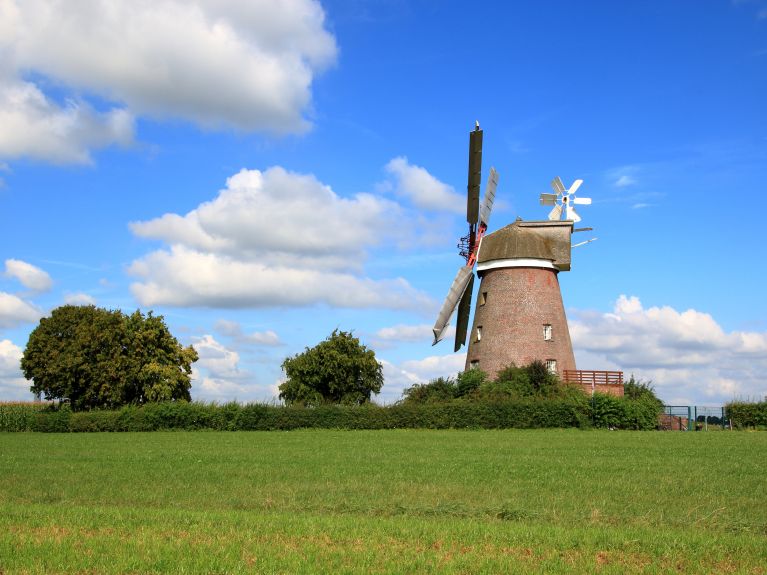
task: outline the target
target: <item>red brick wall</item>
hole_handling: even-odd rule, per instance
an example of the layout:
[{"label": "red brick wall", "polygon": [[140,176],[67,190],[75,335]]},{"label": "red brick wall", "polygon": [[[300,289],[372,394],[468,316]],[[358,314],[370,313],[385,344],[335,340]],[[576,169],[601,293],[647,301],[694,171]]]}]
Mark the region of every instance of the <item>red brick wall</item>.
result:
[{"label": "red brick wall", "polygon": [[[575,362],[556,270],[537,268],[503,268],[489,270],[481,274],[481,280],[472,329],[470,333],[466,367],[470,369],[473,361],[479,360],[478,368],[486,372],[492,378],[501,370],[513,363],[520,367],[536,360],[556,359],[558,372],[576,369]],[[544,323],[552,325],[552,341],[545,341],[543,334]],[[480,325],[482,329],[481,341],[477,341],[477,329]],[[483,293],[488,295],[483,306]]]}]

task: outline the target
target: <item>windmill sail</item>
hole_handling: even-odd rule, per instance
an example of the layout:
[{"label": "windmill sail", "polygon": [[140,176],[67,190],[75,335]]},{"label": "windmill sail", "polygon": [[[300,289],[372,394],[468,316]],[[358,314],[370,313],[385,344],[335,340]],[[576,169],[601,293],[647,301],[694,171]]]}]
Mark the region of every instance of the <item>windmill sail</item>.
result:
[{"label": "windmill sail", "polygon": [[470,133],[469,159],[468,174],[467,201],[467,221],[471,226],[477,223],[479,216],[478,212],[479,208],[479,202],[481,179],[482,148],[483,134],[477,122],[475,130]]},{"label": "windmill sail", "polygon": [[573,208],[569,205],[567,205],[566,210],[566,218],[567,220],[571,220],[576,223],[580,221],[581,219],[576,212],[574,208]]},{"label": "windmill sail", "polygon": [[491,167],[482,204],[480,208],[479,221],[487,226],[489,222],[489,219],[493,204],[498,182],[498,174],[496,170]]},{"label": "windmill sail", "polygon": [[469,283],[473,277],[473,272],[471,268],[467,266],[462,266],[458,271],[440,311],[433,329],[434,339],[433,346],[444,338],[444,333],[455,310],[463,296]]},{"label": "windmill sail", "polygon": [[467,335],[471,309],[471,305],[473,294],[474,274],[472,273],[468,283],[458,306],[456,329],[454,352],[457,351],[465,344]]}]

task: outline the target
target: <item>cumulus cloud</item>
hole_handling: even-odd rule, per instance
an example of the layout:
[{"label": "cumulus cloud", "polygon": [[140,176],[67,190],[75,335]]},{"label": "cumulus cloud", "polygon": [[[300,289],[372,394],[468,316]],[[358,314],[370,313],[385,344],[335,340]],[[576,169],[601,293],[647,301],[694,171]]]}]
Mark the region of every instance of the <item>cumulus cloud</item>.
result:
[{"label": "cumulus cloud", "polygon": [[47,272],[33,265],[23,261],[14,259],[6,259],[5,266],[4,276],[17,279],[24,287],[35,292],[44,292],[49,290],[52,286],[52,281]]},{"label": "cumulus cloud", "polygon": [[412,325],[400,324],[379,329],[375,334],[375,338],[386,341],[409,342],[416,341],[427,341],[433,338],[432,327],[427,324]]},{"label": "cumulus cloud", "polygon": [[[580,369],[605,369],[604,365],[617,366],[625,372],[653,381],[663,400],[705,403],[722,403],[737,397],[761,397],[767,394],[767,387],[762,376],[767,368],[767,333],[734,331],[726,333],[710,314],[694,310],[678,311],[668,306],[644,308],[637,297],[621,295],[616,302],[612,312],[577,311],[571,314],[570,330]],[[582,354],[587,354],[589,366],[582,361]]]},{"label": "cumulus cloud", "polygon": [[82,306],[95,305],[97,301],[91,295],[84,293],[67,293],[64,297],[64,303],[70,305]]},{"label": "cumulus cloud", "polygon": [[282,343],[277,333],[271,330],[261,331],[257,331],[249,333],[245,333],[238,322],[227,320],[218,320],[214,327],[219,333],[232,338],[237,342],[262,346],[280,346]]},{"label": "cumulus cloud", "polygon": [[453,187],[440,181],[428,172],[425,168],[409,163],[407,157],[398,157],[391,160],[385,167],[386,171],[395,178],[394,190],[398,194],[409,199],[418,208],[435,211],[445,211],[460,214],[465,213],[465,197],[457,193]]},{"label": "cumulus cloud", "polygon": [[238,352],[217,341],[210,333],[202,336],[193,338],[192,344],[198,353],[199,359],[194,365],[192,373],[192,396],[196,399],[223,401],[237,400],[242,401],[261,401],[275,399],[274,385],[259,383],[255,375],[247,370],[240,367],[241,358]]},{"label": "cumulus cloud", "polygon": [[397,364],[378,358],[382,365],[385,383],[380,394],[376,398],[376,402],[383,403],[392,403],[401,399],[403,391],[415,384],[425,383],[437,377],[453,377],[465,369],[466,353],[457,353],[439,356],[429,356],[425,358],[416,360],[408,360]]},{"label": "cumulus cloud", "polygon": [[[395,344],[401,343],[418,342],[431,342],[433,338],[432,325],[428,324],[418,324],[414,325],[402,324],[398,324],[393,326],[381,328],[374,335],[374,343],[379,347],[390,347]],[[445,337],[449,339],[455,335],[455,326],[448,326]]]},{"label": "cumulus cloud", "polygon": [[[334,63],[338,52],[335,39],[326,29],[324,10],[315,0],[256,0],[249,2],[206,0],[136,0],[86,1],[75,4],[44,0],[0,0],[0,51],[4,53],[3,87],[0,91],[0,118],[5,126],[14,126],[0,137],[0,154],[8,157],[29,156],[60,162],[87,162],[90,148],[129,141],[133,138],[133,117],[180,118],[208,128],[224,127],[250,131],[261,130],[277,133],[301,132],[310,125],[304,114],[311,104],[311,86],[314,76]],[[70,99],[62,103],[43,91],[53,84]],[[84,99],[94,94],[107,109],[97,110]]]},{"label": "cumulus cloud", "polygon": [[43,315],[42,311],[37,307],[29,302],[15,295],[3,292],[0,292],[0,328],[14,327],[20,324],[27,323],[32,323],[38,321]]},{"label": "cumulus cloud", "polygon": [[126,146],[134,140],[134,118],[126,109],[117,108],[104,112],[94,110],[86,101],[70,100],[62,105],[51,100],[35,84],[11,79],[4,79],[0,75],[0,125],[4,126],[0,134],[0,156],[8,158],[28,157],[60,164],[79,163],[91,163],[90,149],[103,147],[114,144]]},{"label": "cumulus cloud", "polygon": [[31,400],[32,396],[29,390],[31,384],[23,377],[20,367],[20,361],[23,353],[21,348],[9,340],[5,339],[0,341],[0,398],[7,400]]},{"label": "cumulus cloud", "polygon": [[398,205],[368,194],[359,194],[350,199],[342,198],[311,176],[292,173],[276,166],[265,171],[244,170],[227,181],[227,186],[214,201],[204,203],[184,216],[170,214],[145,222],[134,222],[129,226],[137,236],[165,240],[170,247],[149,254],[131,264],[128,272],[141,279],[130,287],[134,295],[143,306],[161,305],[235,307],[301,306],[323,303],[333,306],[354,308],[377,307],[398,309],[431,306],[430,298],[414,289],[402,278],[374,280],[360,275],[367,249],[389,235]]}]

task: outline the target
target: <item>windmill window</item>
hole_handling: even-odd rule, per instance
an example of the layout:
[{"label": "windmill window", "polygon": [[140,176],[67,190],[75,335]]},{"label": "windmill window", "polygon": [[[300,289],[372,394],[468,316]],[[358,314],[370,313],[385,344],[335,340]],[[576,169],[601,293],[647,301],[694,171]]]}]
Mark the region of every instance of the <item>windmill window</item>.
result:
[{"label": "windmill window", "polygon": [[550,324],[544,324],[543,327],[543,339],[546,341],[551,341],[552,339],[552,325]]},{"label": "windmill window", "polygon": [[486,304],[487,296],[487,292],[481,292],[479,299],[479,306],[483,306]]},{"label": "windmill window", "polygon": [[555,359],[547,359],[546,362],[546,367],[549,373],[556,374],[557,372],[557,363]]},{"label": "windmill window", "polygon": [[477,326],[476,331],[476,336],[475,341],[479,342],[481,340],[482,336],[482,326]]},{"label": "windmill window", "polygon": [[478,369],[479,367],[479,360],[471,360],[469,366],[470,364],[470,369]]}]

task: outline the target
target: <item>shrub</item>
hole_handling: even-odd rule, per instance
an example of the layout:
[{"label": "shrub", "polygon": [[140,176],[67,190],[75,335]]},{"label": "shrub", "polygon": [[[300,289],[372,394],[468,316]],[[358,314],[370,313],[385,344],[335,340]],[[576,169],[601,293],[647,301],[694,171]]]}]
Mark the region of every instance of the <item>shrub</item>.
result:
[{"label": "shrub", "polygon": [[740,428],[746,427],[761,428],[767,427],[767,400],[760,402],[751,402],[739,401],[728,403],[725,407],[726,418],[730,420],[733,426]]},{"label": "shrub", "polygon": [[455,380],[449,377],[439,377],[426,384],[416,384],[404,390],[403,395],[403,403],[410,404],[419,404],[445,402],[454,399],[458,396],[458,386]]}]

